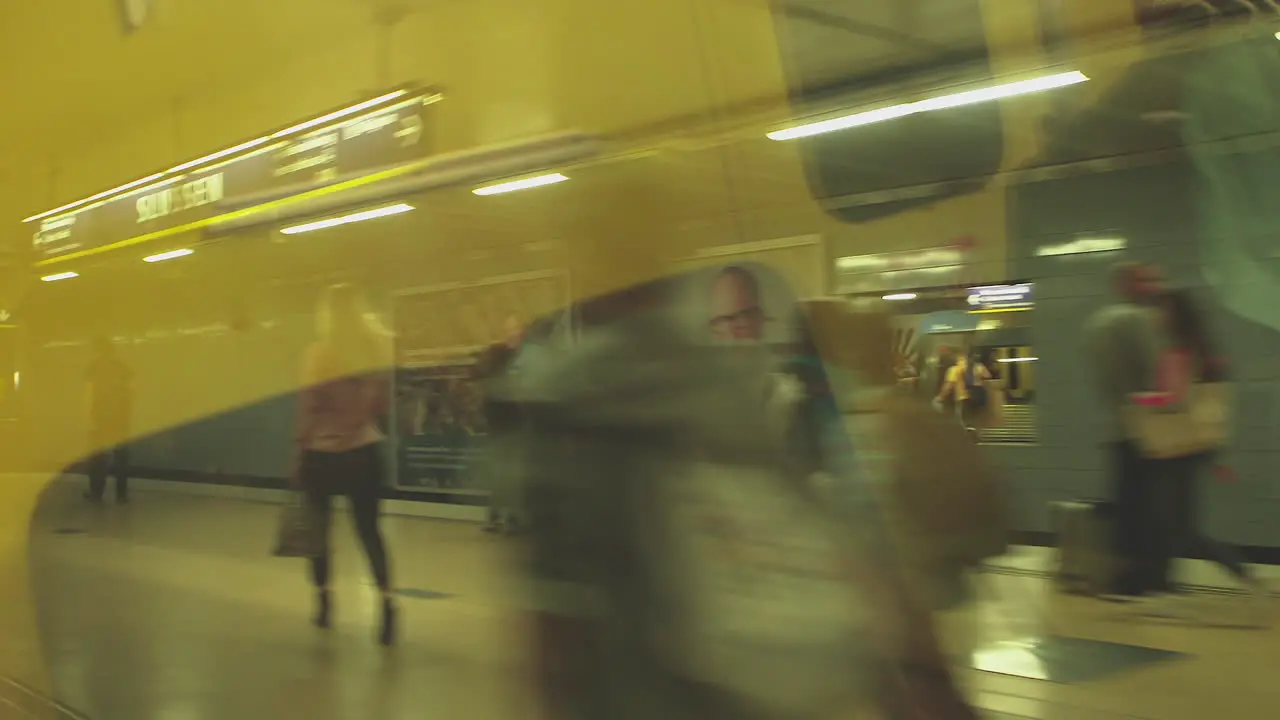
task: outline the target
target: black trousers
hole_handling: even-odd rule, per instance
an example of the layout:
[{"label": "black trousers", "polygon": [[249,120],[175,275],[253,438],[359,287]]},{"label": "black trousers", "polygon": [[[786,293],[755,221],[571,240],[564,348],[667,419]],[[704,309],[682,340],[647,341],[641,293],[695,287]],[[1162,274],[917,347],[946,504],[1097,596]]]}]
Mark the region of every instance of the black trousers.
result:
[{"label": "black trousers", "polygon": [[1212,454],[1203,453],[1189,456],[1155,461],[1154,470],[1155,483],[1152,494],[1152,519],[1156,544],[1152,570],[1152,584],[1158,591],[1169,592],[1176,589],[1173,576],[1173,562],[1179,558],[1202,558],[1214,562],[1240,581],[1249,582],[1251,576],[1236,548],[1203,535],[1198,526],[1199,486],[1202,478],[1212,465]]},{"label": "black trousers", "polygon": [[1108,449],[1109,455],[1114,543],[1113,551],[1119,564],[1119,571],[1115,579],[1113,591],[1118,594],[1136,596],[1159,591],[1162,547],[1159,537],[1159,527],[1153,524],[1153,496],[1156,462],[1141,456],[1135,444],[1130,441],[1112,442]]},{"label": "black trousers", "polygon": [[117,497],[124,499],[128,497],[129,464],[129,451],[127,446],[120,445],[102,449],[89,458],[88,467],[90,496],[96,499],[102,498],[105,494],[108,475],[115,475]]},{"label": "black trousers", "polygon": [[1248,582],[1249,572],[1234,548],[1205,536],[1198,528],[1199,484],[1211,461],[1211,456],[1207,454],[1157,460],[1142,457],[1132,442],[1112,444],[1111,452],[1114,511],[1115,551],[1121,568],[1113,589],[1117,594],[1134,595],[1175,592],[1174,561],[1179,558],[1205,558],[1219,564],[1235,577]]},{"label": "black trousers", "polygon": [[[301,479],[307,500],[323,523],[327,541],[330,532],[333,496],[342,495],[347,498],[353,523],[378,587],[384,591],[390,590],[389,561],[379,526],[383,471],[379,444],[373,444],[345,452],[308,451],[302,456]],[[328,587],[331,573],[330,544],[326,542],[326,555],[311,559],[312,580],[318,588]]]}]

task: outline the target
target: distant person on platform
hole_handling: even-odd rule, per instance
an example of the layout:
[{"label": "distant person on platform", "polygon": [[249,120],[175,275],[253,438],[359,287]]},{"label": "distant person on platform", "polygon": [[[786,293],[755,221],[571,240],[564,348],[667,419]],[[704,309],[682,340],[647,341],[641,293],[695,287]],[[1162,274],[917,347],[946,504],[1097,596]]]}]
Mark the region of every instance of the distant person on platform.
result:
[{"label": "distant person on platform", "polygon": [[1157,591],[1161,581],[1159,541],[1151,513],[1155,498],[1156,462],[1143,456],[1124,420],[1125,411],[1134,395],[1155,387],[1157,364],[1166,343],[1154,305],[1162,290],[1162,285],[1156,268],[1134,263],[1122,263],[1114,269],[1112,278],[1116,302],[1100,310],[1089,320],[1086,330],[1090,358],[1103,410],[1102,429],[1107,454],[1115,517],[1114,549],[1121,569],[1112,592],[1121,599],[1138,599]]},{"label": "distant person on platform", "polygon": [[758,341],[763,339],[766,316],[762,307],[761,289],[757,277],[749,270],[736,266],[730,266],[721,270],[713,282],[711,294],[712,312],[711,328],[713,336],[718,340],[741,341]]},{"label": "distant person on platform", "polygon": [[132,416],[132,372],[109,339],[99,336],[92,341],[92,357],[86,375],[86,394],[90,451],[88,472],[90,483],[86,498],[95,503],[102,502],[105,494],[108,474],[114,474],[116,481],[116,500],[122,504],[128,501],[128,487],[129,459],[126,441]]}]

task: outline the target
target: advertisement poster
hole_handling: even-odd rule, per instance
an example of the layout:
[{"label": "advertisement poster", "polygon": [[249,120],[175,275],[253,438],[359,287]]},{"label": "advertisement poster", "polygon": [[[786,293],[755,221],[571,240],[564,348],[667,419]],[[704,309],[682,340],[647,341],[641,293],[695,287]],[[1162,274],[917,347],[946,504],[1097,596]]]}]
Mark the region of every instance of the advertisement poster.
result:
[{"label": "advertisement poster", "polygon": [[684,271],[700,268],[723,268],[733,266],[750,266],[767,269],[766,274],[788,284],[794,294],[801,297],[817,297],[826,294],[828,258],[820,237],[815,235],[769,240],[708,248],[696,256],[682,260],[677,265],[677,270]]},{"label": "advertisement poster", "polygon": [[481,352],[498,343],[515,343],[530,321],[564,307],[568,301],[567,277],[560,273],[539,273],[406,291],[395,296],[394,311],[398,366],[395,393],[396,484],[399,488],[450,495],[488,495],[487,483],[475,459],[485,450],[484,392],[476,370]]},{"label": "advertisement poster", "polygon": [[708,264],[686,273],[679,279],[681,287],[677,297],[678,314],[694,334],[715,343],[754,342],[781,348],[793,348],[799,337],[800,315],[795,294],[786,278],[770,267],[748,260],[738,262],[722,260],[718,263]]}]

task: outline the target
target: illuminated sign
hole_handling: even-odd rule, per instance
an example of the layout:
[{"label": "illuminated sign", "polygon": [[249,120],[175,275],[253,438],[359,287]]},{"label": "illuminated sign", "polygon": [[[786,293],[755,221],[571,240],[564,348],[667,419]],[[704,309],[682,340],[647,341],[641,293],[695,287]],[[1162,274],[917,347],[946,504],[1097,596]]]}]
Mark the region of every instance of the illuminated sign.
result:
[{"label": "illuminated sign", "polygon": [[176,212],[180,213],[222,201],[224,194],[223,173],[219,172],[211,175],[184,183],[179,186],[166,188],[153,193],[140,195],[136,201],[137,223],[144,223],[163,218]]},{"label": "illuminated sign", "polygon": [[923,287],[934,287],[963,284],[963,277],[967,262],[968,249],[960,244],[919,250],[841,257],[835,261],[840,294],[893,293]]},{"label": "illuminated sign", "polygon": [[989,286],[970,288],[968,293],[967,302],[971,312],[999,310],[1026,309],[1034,306],[1033,293],[1033,285],[1029,283]]},{"label": "illuminated sign", "polygon": [[1127,239],[1120,237],[1080,237],[1065,242],[1043,245],[1037,249],[1036,256],[1045,257],[1075,255],[1117,251],[1124,250],[1127,246]]},{"label": "illuminated sign", "polygon": [[421,159],[425,154],[423,108],[439,95],[406,95],[362,113],[334,113],[210,155],[68,206],[61,214],[47,213],[33,217],[33,244],[38,260],[47,260],[212,218],[229,210],[248,207]]}]

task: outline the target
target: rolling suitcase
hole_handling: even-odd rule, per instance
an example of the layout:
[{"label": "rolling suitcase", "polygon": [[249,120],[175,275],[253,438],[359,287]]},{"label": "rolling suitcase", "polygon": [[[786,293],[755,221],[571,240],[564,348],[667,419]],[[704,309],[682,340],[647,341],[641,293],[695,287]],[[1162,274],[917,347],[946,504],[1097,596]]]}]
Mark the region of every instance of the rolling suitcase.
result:
[{"label": "rolling suitcase", "polygon": [[1054,580],[1061,591],[1075,594],[1096,595],[1108,593],[1118,566],[1112,549],[1112,521],[1110,515],[1111,503],[1095,500],[1073,500],[1053,503],[1051,508],[1058,550]]}]

